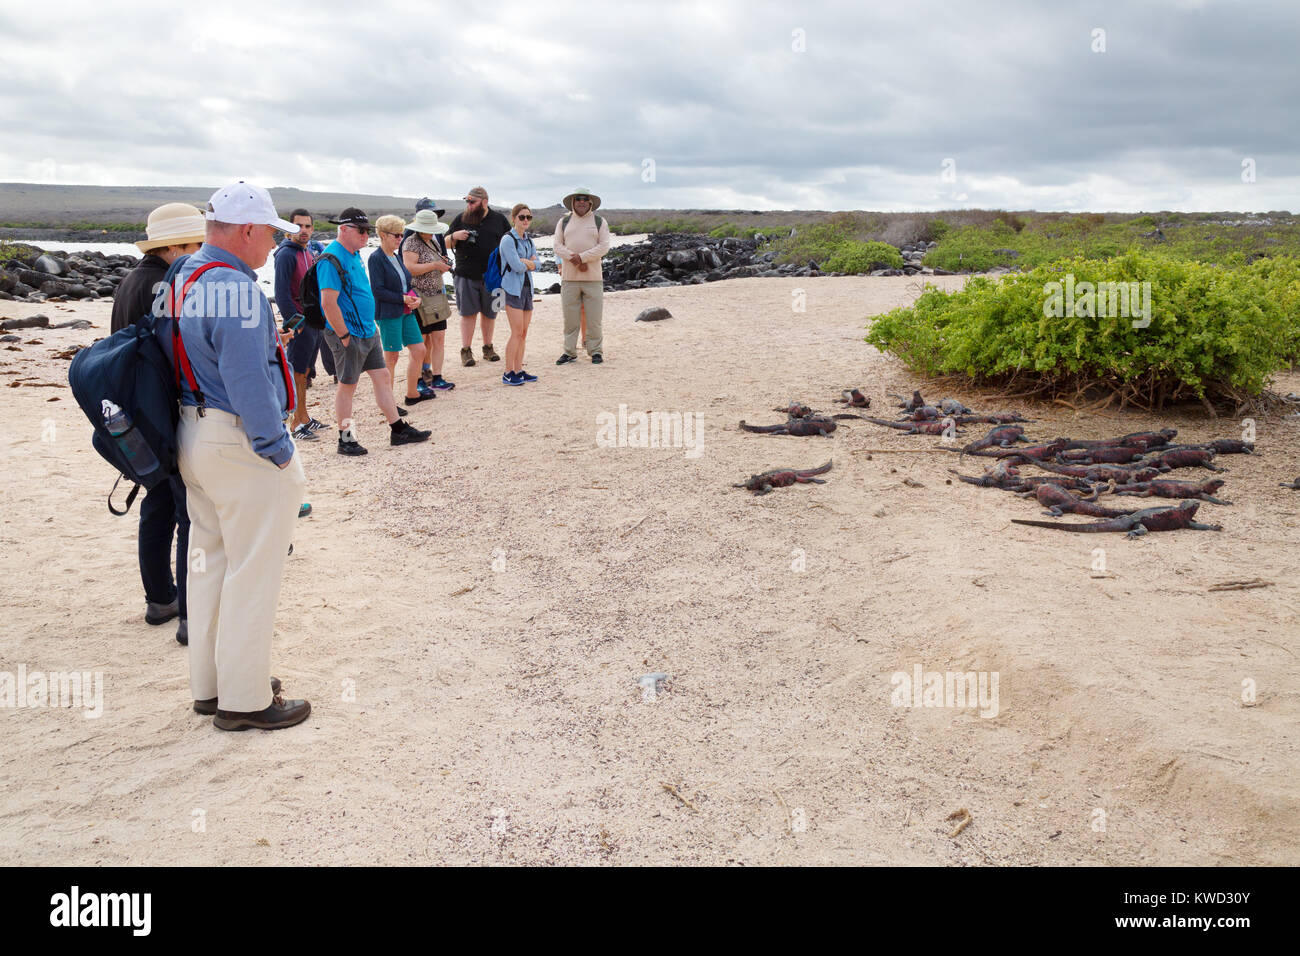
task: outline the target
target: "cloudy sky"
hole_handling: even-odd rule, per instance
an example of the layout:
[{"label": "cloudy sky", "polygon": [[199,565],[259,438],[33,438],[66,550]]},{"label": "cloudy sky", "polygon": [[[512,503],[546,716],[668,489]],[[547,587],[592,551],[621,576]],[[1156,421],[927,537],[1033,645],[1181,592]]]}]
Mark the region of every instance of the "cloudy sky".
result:
[{"label": "cloudy sky", "polygon": [[999,2],[616,2],[231,2],[164,5],[61,0],[53,5],[8,2],[0,10],[0,181],[111,185],[216,185],[233,180],[328,191],[458,198],[472,185],[485,184],[496,203],[550,204],[577,185],[593,189],[610,207],[905,210],[968,207],[1055,210],[1300,210],[1300,71],[1296,67],[1300,14],[1296,0],[1166,0]]}]

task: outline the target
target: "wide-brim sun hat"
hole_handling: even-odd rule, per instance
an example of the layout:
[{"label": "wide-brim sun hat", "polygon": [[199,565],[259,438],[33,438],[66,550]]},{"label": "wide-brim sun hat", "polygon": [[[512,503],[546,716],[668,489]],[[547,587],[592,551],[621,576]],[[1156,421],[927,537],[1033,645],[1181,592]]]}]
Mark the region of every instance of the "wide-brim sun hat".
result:
[{"label": "wide-brim sun hat", "polygon": [[134,242],[138,249],[143,253],[173,245],[185,245],[205,242],[205,221],[203,212],[194,206],[186,203],[168,203],[154,209],[148,216],[146,227],[147,240]]},{"label": "wide-brim sun hat", "polygon": [[448,224],[439,220],[435,212],[429,209],[421,209],[416,214],[414,218],[407,224],[406,228],[418,233],[439,235],[449,232]]},{"label": "wide-brim sun hat", "polygon": [[576,189],[572,192],[563,198],[563,206],[570,211],[572,211],[572,204],[574,196],[583,195],[589,196],[591,200],[591,210],[593,211],[599,208],[601,204],[601,198],[588,189]]}]

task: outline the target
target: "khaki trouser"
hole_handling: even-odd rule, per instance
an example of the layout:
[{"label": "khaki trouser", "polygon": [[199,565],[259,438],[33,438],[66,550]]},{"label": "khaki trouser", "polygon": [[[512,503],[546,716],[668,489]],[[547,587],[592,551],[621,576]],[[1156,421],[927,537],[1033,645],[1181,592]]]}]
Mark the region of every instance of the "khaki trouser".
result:
[{"label": "khaki trouser", "polygon": [[305,475],[297,452],[284,470],[254,452],[237,416],[211,408],[200,418],[195,407],[184,406],[178,431],[179,468],[187,489],[187,507],[191,522],[188,586],[190,684],[194,700],[217,698],[222,711],[258,712],[271,704],[270,677],[271,642],[285,562],[305,488]]},{"label": "khaki trouser", "polygon": [[564,350],[567,355],[576,356],[582,308],[585,304],[587,333],[584,345],[589,355],[601,354],[603,345],[602,325],[603,305],[603,280],[591,281],[563,281],[561,291],[561,301],[564,318]]}]

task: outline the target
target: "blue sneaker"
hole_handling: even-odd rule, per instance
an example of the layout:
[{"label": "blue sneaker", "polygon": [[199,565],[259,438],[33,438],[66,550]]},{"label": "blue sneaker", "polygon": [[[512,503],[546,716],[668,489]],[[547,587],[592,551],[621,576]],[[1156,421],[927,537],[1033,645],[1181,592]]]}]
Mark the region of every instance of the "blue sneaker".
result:
[{"label": "blue sneaker", "polygon": [[526,372],[526,370],[521,370],[518,375],[522,380],[524,382],[534,382],[538,381],[538,377]]},{"label": "blue sneaker", "polygon": [[521,378],[516,376],[516,374],[507,372],[502,377],[502,383],[513,386],[522,386],[525,381]]}]

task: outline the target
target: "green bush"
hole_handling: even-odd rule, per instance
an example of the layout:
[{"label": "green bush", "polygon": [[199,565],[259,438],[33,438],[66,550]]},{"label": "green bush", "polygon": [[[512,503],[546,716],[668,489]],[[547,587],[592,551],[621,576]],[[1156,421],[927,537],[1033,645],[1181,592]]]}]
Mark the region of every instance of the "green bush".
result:
[{"label": "green bush", "polygon": [[[1046,394],[1099,389],[1125,402],[1155,409],[1178,399],[1235,400],[1260,394],[1274,373],[1290,364],[1300,342],[1295,308],[1300,302],[1300,272],[1295,261],[1259,261],[1250,266],[1224,267],[1133,250],[1108,262],[1081,257],[1053,262],[997,280],[975,276],[961,292],[945,293],[929,287],[911,307],[896,309],[874,321],[866,341],[901,358],[911,369],[926,375],[962,374],[981,384],[1006,384],[1014,379],[1025,391]],[[1150,325],[1136,329],[1130,317],[1092,317],[1081,306],[1084,282],[1149,283]],[[1061,300],[1070,275],[1080,296],[1072,315]],[[1054,300],[1064,315],[1049,315]],[[1130,302],[1130,315],[1142,311]]]},{"label": "green bush", "polygon": [[836,246],[831,256],[818,264],[823,271],[851,274],[864,274],[876,269],[891,268],[901,268],[903,264],[901,253],[894,247],[884,242],[860,242],[847,239]]}]

